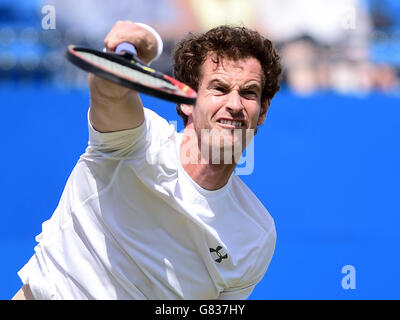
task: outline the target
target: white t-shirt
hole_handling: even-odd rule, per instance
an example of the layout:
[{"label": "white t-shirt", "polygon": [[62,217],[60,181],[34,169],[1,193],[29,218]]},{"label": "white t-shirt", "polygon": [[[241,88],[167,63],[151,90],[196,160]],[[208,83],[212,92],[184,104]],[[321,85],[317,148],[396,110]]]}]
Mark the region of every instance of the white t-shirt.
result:
[{"label": "white t-shirt", "polygon": [[23,283],[28,283],[35,299],[246,299],[266,272],[275,248],[276,234],[273,219],[257,198],[234,173],[227,184],[219,190],[209,191],[202,188],[193,181],[180,164],[178,152],[183,133],[177,133],[174,126],[151,110],[145,109],[145,121],[139,128],[108,133],[97,132],[89,123],[89,144],[85,153],[81,156],[69,178],[57,208],[51,218],[42,224],[42,233],[36,237],[35,253],[29,261],[18,273]]}]

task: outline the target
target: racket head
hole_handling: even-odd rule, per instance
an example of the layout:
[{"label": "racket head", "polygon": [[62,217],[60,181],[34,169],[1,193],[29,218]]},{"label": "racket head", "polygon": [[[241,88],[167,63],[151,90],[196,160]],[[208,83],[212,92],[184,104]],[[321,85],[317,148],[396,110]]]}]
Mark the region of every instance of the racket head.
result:
[{"label": "racket head", "polygon": [[115,83],[123,86],[161,99],[180,104],[187,104],[192,105],[196,104],[197,92],[185,84],[167,75],[155,70],[142,62],[135,56],[129,53],[119,54],[80,47],[73,45],[69,45],[66,51],[65,55],[68,60],[79,68]]}]

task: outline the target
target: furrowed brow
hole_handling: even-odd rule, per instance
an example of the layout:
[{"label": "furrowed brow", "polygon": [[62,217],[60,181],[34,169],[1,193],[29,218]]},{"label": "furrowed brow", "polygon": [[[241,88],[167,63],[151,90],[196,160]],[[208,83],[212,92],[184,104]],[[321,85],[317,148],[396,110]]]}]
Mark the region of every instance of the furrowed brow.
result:
[{"label": "furrowed brow", "polygon": [[219,86],[226,87],[230,86],[228,84],[224,82],[219,79],[214,79],[209,82],[208,87]]},{"label": "furrowed brow", "polygon": [[257,92],[257,93],[261,93],[261,89],[262,90],[259,84],[253,83],[249,84],[246,84],[241,87],[241,90],[245,91],[249,90],[253,90]]}]

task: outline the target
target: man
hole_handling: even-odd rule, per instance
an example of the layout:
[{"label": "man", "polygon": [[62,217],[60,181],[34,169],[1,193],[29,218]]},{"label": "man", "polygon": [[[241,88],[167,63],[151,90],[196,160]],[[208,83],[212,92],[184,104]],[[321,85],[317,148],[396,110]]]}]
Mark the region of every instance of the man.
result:
[{"label": "man", "polygon": [[[19,272],[24,285],[14,298],[55,299],[246,299],[264,275],[271,260],[275,245],[276,234],[273,220],[257,198],[233,172],[238,159],[231,151],[236,146],[241,146],[240,153],[245,147],[245,137],[264,122],[271,99],[279,89],[278,78],[281,71],[278,57],[271,43],[255,32],[246,29],[223,26],[202,35],[187,37],[176,47],[174,75],[198,91],[196,106],[182,105],[177,107],[185,125],[184,133],[180,134],[160,116],[143,107],[138,93],[90,74],[89,144],[70,176],[58,206],[51,219],[45,222],[32,258]],[[120,42],[129,41],[135,45],[142,60],[148,63],[157,56],[161,44],[152,28],[122,20],[115,25],[105,39],[106,48],[112,52]]]}]

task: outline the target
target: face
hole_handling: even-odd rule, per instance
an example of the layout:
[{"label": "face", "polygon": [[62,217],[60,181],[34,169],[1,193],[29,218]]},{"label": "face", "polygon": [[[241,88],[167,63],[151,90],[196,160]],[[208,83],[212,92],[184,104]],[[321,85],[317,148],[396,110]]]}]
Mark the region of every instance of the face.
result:
[{"label": "face", "polygon": [[202,66],[200,83],[198,89],[198,98],[195,106],[182,106],[182,110],[189,118],[186,128],[191,128],[196,131],[197,137],[201,137],[201,133],[203,129],[211,130],[218,133],[232,143],[236,143],[238,139],[245,137],[246,133],[246,129],[256,130],[258,125],[260,125],[264,122],[268,108],[269,102],[262,104],[261,98],[263,83],[263,75],[261,66],[257,59],[250,57],[237,61],[221,58],[219,60],[219,64],[216,64],[212,56],[209,56]]}]

